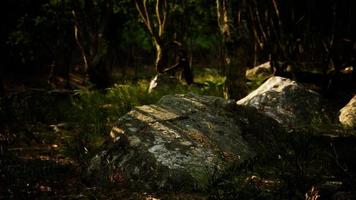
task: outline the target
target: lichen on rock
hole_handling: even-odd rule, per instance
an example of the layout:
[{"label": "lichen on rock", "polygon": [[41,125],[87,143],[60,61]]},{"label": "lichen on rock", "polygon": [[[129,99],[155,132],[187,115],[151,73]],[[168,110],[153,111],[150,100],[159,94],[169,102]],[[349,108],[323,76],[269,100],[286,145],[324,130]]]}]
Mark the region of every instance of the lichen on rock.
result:
[{"label": "lichen on rock", "polygon": [[[191,93],[183,95],[166,95],[156,104],[137,107],[121,117],[113,128],[110,134],[113,138],[113,144],[102,147],[107,153],[98,154],[92,161],[88,171],[95,180],[94,172],[101,176],[110,177],[111,169],[121,172],[126,182],[135,189],[139,188],[143,190],[194,190],[206,187],[213,173],[217,170],[222,170],[231,163],[240,163],[254,156],[255,152],[251,149],[249,143],[243,138],[243,123],[249,123],[248,111],[243,112],[244,108],[238,108],[242,111],[237,113],[235,102],[217,97],[196,95]],[[106,171],[104,173],[98,172],[102,169]],[[275,121],[273,119],[267,118],[265,120]],[[102,181],[103,177],[95,179]]]},{"label": "lichen on rock", "polygon": [[270,78],[257,89],[249,94],[249,95],[238,101],[237,104],[253,107],[276,120],[287,129],[302,129],[306,127],[316,127],[321,126],[326,123],[327,119],[325,113],[324,114],[320,96],[318,93],[311,90],[296,82],[286,78],[275,76]]},{"label": "lichen on rock", "polygon": [[356,129],[356,95],[354,95],[352,99],[340,110],[339,115],[339,120],[341,124],[348,128],[355,129]]}]

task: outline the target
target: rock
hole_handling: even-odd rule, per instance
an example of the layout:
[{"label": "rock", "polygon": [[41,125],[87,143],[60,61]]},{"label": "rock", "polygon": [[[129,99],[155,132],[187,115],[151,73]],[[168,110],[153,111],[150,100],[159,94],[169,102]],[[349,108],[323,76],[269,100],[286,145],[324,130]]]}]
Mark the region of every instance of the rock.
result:
[{"label": "rock", "polygon": [[273,72],[272,68],[270,64],[270,62],[265,62],[267,63],[264,63],[251,69],[248,69],[246,72],[246,78],[249,80],[258,80],[262,81],[267,79],[272,76],[273,76]]},{"label": "rock", "polygon": [[172,88],[177,86],[179,83],[179,82],[174,76],[170,76],[165,74],[157,74],[150,82],[149,89],[148,87],[148,92],[151,93],[156,90],[172,90]]},{"label": "rock", "polygon": [[347,105],[342,108],[339,113],[339,119],[340,123],[344,125],[346,127],[354,129],[356,128],[356,94],[347,104]]},{"label": "rock", "polygon": [[276,120],[285,128],[288,130],[295,129],[301,129],[309,127],[318,127],[326,122],[326,118],[323,112],[320,95],[317,93],[308,89],[294,81],[289,79],[276,76],[269,79],[258,88],[247,96],[237,102],[237,104],[250,106],[255,108]]},{"label": "rock", "polygon": [[[114,142],[103,146],[103,150],[93,158],[87,173],[93,182],[104,184],[114,179],[109,177],[123,177],[124,182],[136,190],[144,190],[148,191],[167,190],[176,191],[181,190],[188,191],[205,188],[216,170],[222,170],[231,163],[240,163],[256,155],[252,147],[243,137],[250,134],[256,136],[261,135],[270,136],[281,130],[277,122],[253,109],[238,105],[233,101],[211,96],[203,96],[193,94],[165,96],[156,104],[137,107],[120,118],[110,134],[114,137]],[[262,124],[261,128],[256,124]],[[246,127],[253,127],[252,130]]]}]

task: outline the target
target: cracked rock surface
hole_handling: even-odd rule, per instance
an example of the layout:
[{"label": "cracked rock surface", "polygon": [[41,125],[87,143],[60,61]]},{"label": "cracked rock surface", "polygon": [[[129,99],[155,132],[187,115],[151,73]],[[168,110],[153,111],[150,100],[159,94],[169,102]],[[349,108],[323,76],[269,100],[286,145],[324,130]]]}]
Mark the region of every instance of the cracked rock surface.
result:
[{"label": "cracked rock surface", "polygon": [[339,120],[341,124],[349,128],[356,129],[356,95],[354,95],[352,99],[340,110],[339,115]]},{"label": "cracked rock surface", "polygon": [[281,77],[275,76],[270,78],[254,91],[236,103],[238,104],[253,107],[263,113],[279,122],[282,126],[288,130],[293,129],[300,129],[311,126],[317,127],[324,124],[327,120],[325,116],[322,105],[320,95],[317,93],[292,80]]},{"label": "cracked rock surface", "polygon": [[243,136],[252,135],[272,134],[278,131],[278,126],[274,120],[261,114],[255,109],[239,106],[235,102],[216,97],[191,94],[183,95],[166,95],[157,104],[140,106],[135,108],[119,119],[117,123],[112,129],[110,134],[113,138],[112,142],[103,146],[103,150],[93,158],[88,169],[88,175],[99,183],[115,181],[115,177],[123,177],[119,179],[135,189],[148,191],[163,190],[194,190],[204,188],[215,171],[222,170],[230,163],[239,163],[255,155],[253,148]]}]

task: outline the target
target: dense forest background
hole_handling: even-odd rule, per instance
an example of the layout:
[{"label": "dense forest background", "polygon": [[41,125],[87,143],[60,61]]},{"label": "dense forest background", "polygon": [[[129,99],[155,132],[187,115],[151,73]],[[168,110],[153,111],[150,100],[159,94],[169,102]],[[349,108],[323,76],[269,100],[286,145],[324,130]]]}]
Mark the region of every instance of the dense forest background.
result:
[{"label": "dense forest background", "polygon": [[[157,48],[164,48],[166,67],[171,64],[177,48],[167,45],[169,42],[176,41],[182,44],[188,54],[191,66],[195,68],[213,67],[219,69],[222,75],[230,74],[227,65],[243,65],[236,68],[252,67],[269,60],[294,63],[294,67],[298,70],[318,71],[324,73],[330,72],[331,68],[340,68],[350,62],[354,62],[355,43],[354,2],[346,0],[340,1],[257,1],[189,1],[94,1],[23,1],[5,1],[2,6],[1,41],[1,90],[14,90],[7,81],[15,80],[19,83],[33,87],[47,87],[38,80],[51,83],[53,87],[72,87],[68,82],[73,74],[86,76],[90,82],[100,88],[108,87],[117,82],[122,82],[140,74],[148,74],[155,71],[155,62],[158,56]],[[244,57],[233,62],[241,62],[244,64],[226,63],[226,57]],[[237,48],[242,48],[244,56],[240,56]],[[60,80],[67,83],[59,84]]]},{"label": "dense forest background", "polygon": [[[110,131],[117,119],[135,106],[154,103],[166,94],[194,92],[200,94],[213,95],[236,100],[243,97],[261,84],[265,79],[249,81],[245,76],[246,70],[269,61],[274,75],[287,77],[302,83],[321,94],[331,106],[329,119],[333,122],[337,121],[336,112],[348,102],[355,93],[356,83],[356,1],[348,0],[150,0],[2,0],[0,10],[0,155],[0,198],[36,198],[40,197],[113,199],[118,198],[148,198],[146,194],[133,193],[126,190],[119,192],[110,187],[96,188],[82,178],[89,161],[108,140]],[[286,161],[289,170],[285,179],[296,178],[299,182],[293,185],[288,185],[278,192],[279,197],[294,196],[303,199],[310,186],[322,179],[323,167],[318,168],[320,177],[311,177],[292,170],[294,159]],[[148,94],[149,81],[157,74],[176,75],[179,85],[163,82],[164,88]],[[241,194],[251,197],[255,190],[236,189],[234,183],[229,182],[226,193]],[[348,181],[347,190],[353,190],[355,171],[339,174]],[[310,144],[310,138],[302,136],[289,142],[299,144]],[[227,172],[223,178],[241,176]],[[247,163],[242,171],[249,171],[251,163]],[[313,163],[313,158],[305,156],[300,159],[312,159],[305,163]],[[199,197],[183,195],[182,199]],[[265,160],[258,165],[263,170]],[[265,200],[273,192],[268,191]],[[175,198],[179,199],[179,194],[174,194]],[[354,138],[348,142],[354,144]]]}]

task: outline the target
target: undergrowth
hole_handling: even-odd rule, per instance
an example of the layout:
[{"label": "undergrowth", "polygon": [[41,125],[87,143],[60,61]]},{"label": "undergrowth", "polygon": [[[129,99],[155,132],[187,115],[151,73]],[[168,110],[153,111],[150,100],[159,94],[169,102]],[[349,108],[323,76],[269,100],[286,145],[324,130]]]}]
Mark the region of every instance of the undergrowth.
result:
[{"label": "undergrowth", "polygon": [[222,96],[222,86],[224,78],[217,75],[216,71],[207,70],[206,72],[198,73],[195,78],[199,84],[186,85],[182,84],[158,88],[153,93],[148,93],[149,81],[148,79],[135,80],[127,81],[121,84],[117,84],[105,90],[93,90],[88,88],[72,91],[61,92],[56,90],[51,91],[36,89],[18,93],[1,99],[0,112],[1,121],[4,122],[3,129],[14,134],[17,141],[21,141],[19,145],[26,143],[30,143],[34,138],[40,143],[35,137],[39,137],[47,143],[58,145],[60,153],[68,157],[81,164],[86,164],[89,160],[96,152],[98,148],[107,138],[111,128],[119,117],[123,115],[136,106],[155,103],[163,96],[169,94],[175,94],[193,92],[199,94]]},{"label": "undergrowth", "polygon": [[[189,85],[179,84],[173,87],[162,87],[148,94],[149,80],[143,79],[133,82],[126,82],[122,84],[117,84],[105,90],[84,89],[71,91],[33,89],[13,94],[0,99],[0,174],[0,198],[14,197],[15,193],[20,191],[26,196],[28,191],[35,195],[58,192],[62,194],[69,193],[76,193],[86,187],[82,182],[81,178],[91,158],[99,151],[99,147],[109,138],[110,129],[120,117],[136,106],[156,103],[163,95],[192,92],[200,94],[221,96],[221,84],[197,84]],[[52,179],[62,175],[64,182],[68,181],[69,186],[54,184],[58,182]],[[72,171],[60,172],[61,166],[68,166]],[[27,165],[32,162],[36,165]],[[36,170],[42,172],[37,174]],[[54,167],[49,163],[54,163]]]},{"label": "undergrowth", "polygon": [[254,157],[241,163],[233,163],[221,172],[216,172],[209,181],[209,186],[207,190],[211,199],[217,200],[220,199],[264,199],[268,200],[275,199],[306,199],[306,193],[313,188],[325,199],[332,199],[332,195],[338,190],[355,191],[355,181],[356,173],[355,168],[356,164],[352,158],[356,149],[349,145],[345,145],[345,142],[351,143],[355,140],[351,138],[341,138],[335,139],[322,136],[321,133],[314,133],[312,129],[305,129],[279,135],[276,143],[266,143],[259,147],[259,153]]},{"label": "undergrowth", "polygon": [[[17,138],[22,139],[29,136],[21,136],[26,132],[31,132],[34,137],[41,137],[46,143],[58,146],[58,153],[72,160],[83,170],[89,161],[98,151],[100,146],[108,139],[110,130],[119,118],[136,106],[155,103],[164,95],[193,92],[199,94],[222,96],[223,77],[205,75],[199,73],[197,79],[201,85],[179,85],[156,90],[149,94],[147,89],[149,84],[148,80],[142,80],[132,83],[119,84],[102,91],[86,89],[79,90],[66,94],[55,94],[37,91],[16,95],[6,99],[1,99],[0,112],[0,118],[8,124],[1,128],[10,130],[6,132],[15,132]],[[211,199],[304,199],[304,194],[313,186],[321,187],[328,181],[334,181],[332,177],[343,177],[349,181],[348,185],[354,185],[355,173],[351,170],[344,173],[343,168],[345,166],[351,169],[355,163],[346,163],[347,160],[354,160],[345,156],[350,151],[356,152],[355,149],[343,149],[342,144],[339,148],[336,142],[318,138],[315,134],[306,130],[319,131],[324,131],[324,129],[308,129],[296,132],[282,134],[280,138],[276,138],[277,144],[261,142],[262,145],[257,148],[261,152],[255,157],[242,163],[233,164],[221,172],[216,172],[211,178],[207,192]],[[315,120],[311,120],[311,125],[320,123],[316,116]],[[331,142],[336,145],[330,147]]]},{"label": "undergrowth", "polygon": [[103,91],[85,89],[81,90],[77,90],[72,98],[72,107],[66,115],[68,118],[64,120],[75,124],[77,128],[67,135],[67,138],[65,144],[62,148],[62,153],[75,159],[82,163],[86,162],[96,153],[96,149],[103,143],[108,136],[111,128],[119,117],[130,111],[133,107],[143,105],[156,103],[162,96],[169,94],[175,94],[192,92],[200,94],[213,95],[221,96],[221,87],[216,84],[204,84],[204,87],[193,85],[178,85],[173,89],[168,87],[163,89],[156,90],[152,93],[148,93],[148,88],[149,82],[146,80],[141,80],[134,84],[118,84]]}]

